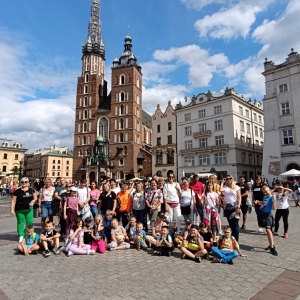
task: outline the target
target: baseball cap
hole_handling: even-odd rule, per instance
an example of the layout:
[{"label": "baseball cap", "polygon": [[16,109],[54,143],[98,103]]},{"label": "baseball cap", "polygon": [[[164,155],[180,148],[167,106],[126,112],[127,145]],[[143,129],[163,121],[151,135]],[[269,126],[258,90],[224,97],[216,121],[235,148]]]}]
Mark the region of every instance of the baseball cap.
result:
[{"label": "baseball cap", "polygon": [[185,223],[187,224],[191,224],[193,223],[189,220],[185,220]]},{"label": "baseball cap", "polygon": [[164,219],[165,218],[165,214],[163,212],[159,212],[157,216],[160,218]]}]

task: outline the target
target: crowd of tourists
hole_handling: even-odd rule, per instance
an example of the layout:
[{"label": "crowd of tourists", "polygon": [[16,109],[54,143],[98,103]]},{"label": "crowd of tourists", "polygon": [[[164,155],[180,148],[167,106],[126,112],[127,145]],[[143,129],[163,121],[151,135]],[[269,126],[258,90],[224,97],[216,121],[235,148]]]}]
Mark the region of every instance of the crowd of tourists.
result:
[{"label": "crowd of tourists", "polygon": [[[270,187],[264,182],[262,176],[256,176],[255,180],[247,182],[244,176],[240,176],[237,184],[232,176],[228,175],[218,183],[215,174],[203,181],[196,173],[191,179],[183,178],[181,183],[176,182],[174,172],[168,171],[166,180],[155,175],[149,180],[145,179],[140,181],[127,180],[117,183],[115,179],[107,178],[98,189],[97,183],[93,180],[88,187],[84,178],[78,184],[65,182],[65,178],[57,178],[54,186],[50,178],[41,183],[38,179],[31,187],[27,177],[20,179],[21,186],[12,192],[11,214],[16,216],[19,240],[18,251],[26,255],[41,253],[47,258],[52,251],[57,255],[63,252],[68,256],[74,255],[92,255],[97,252],[102,254],[108,251],[132,249],[152,251],[156,255],[170,256],[177,247],[184,258],[191,259],[198,263],[204,258],[212,258],[213,263],[233,264],[232,260],[238,256],[243,257],[238,244],[240,231],[246,230],[247,215],[254,210],[257,217],[258,231],[267,233],[268,243],[267,251],[274,255],[278,255],[274,242],[274,236],[278,235],[280,220],[283,219],[283,237],[288,238],[289,198],[292,194],[298,207],[300,185],[296,180],[288,186],[276,181],[274,185]],[[33,226],[33,210],[39,211],[42,231],[38,234]],[[229,225],[221,226],[221,209]],[[275,216],[271,213],[275,210]]]}]

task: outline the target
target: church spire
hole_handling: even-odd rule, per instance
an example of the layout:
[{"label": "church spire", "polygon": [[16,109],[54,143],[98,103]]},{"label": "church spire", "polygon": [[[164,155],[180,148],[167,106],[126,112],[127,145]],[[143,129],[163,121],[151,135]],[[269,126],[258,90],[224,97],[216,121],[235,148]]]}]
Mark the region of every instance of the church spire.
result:
[{"label": "church spire", "polygon": [[105,57],[105,48],[102,36],[101,26],[100,15],[100,0],[94,0],[92,1],[91,10],[91,15],[89,24],[88,29],[88,35],[85,41],[82,46],[82,50],[83,54],[93,53],[96,54],[100,54],[104,59]]}]

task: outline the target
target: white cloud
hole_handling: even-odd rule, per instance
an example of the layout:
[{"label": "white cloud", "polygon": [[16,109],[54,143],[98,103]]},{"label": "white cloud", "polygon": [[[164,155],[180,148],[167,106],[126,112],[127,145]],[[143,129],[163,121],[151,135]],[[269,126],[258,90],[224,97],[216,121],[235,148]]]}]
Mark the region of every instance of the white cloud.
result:
[{"label": "white cloud", "polygon": [[167,62],[174,61],[180,65],[187,65],[189,68],[189,83],[194,87],[198,87],[207,86],[212,78],[213,77],[213,73],[218,72],[229,64],[228,59],[223,53],[217,54],[211,56],[207,50],[203,49],[197,45],[191,45],[178,48],[172,48],[168,50],[156,50],[154,54],[155,59],[163,62]]},{"label": "white cloud", "polygon": [[202,8],[206,6],[214,3],[218,3],[221,4],[226,3],[226,0],[181,0],[181,2],[187,6],[189,8],[197,10],[201,10]]}]

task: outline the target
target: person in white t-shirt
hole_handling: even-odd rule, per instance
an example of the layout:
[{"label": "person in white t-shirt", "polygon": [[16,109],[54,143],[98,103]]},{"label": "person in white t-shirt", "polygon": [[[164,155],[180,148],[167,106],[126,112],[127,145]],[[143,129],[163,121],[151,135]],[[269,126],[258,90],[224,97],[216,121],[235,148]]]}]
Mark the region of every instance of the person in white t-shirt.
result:
[{"label": "person in white t-shirt", "polygon": [[182,183],[183,185],[181,192],[181,197],[180,201],[181,213],[185,221],[186,220],[192,220],[193,222],[193,210],[194,206],[196,206],[195,196],[195,192],[191,189],[189,187],[189,182],[187,179],[183,179]]},{"label": "person in white t-shirt", "polygon": [[[234,180],[232,176],[228,175],[222,180],[220,188],[220,192],[224,194],[223,207],[224,205],[224,213],[232,230],[232,235],[238,242],[239,238],[239,220],[241,200],[241,195],[239,186],[236,185]],[[224,187],[225,182],[226,183],[226,187]]]},{"label": "person in white t-shirt", "polygon": [[283,238],[287,238],[288,236],[288,232],[287,234],[288,229],[288,225],[289,207],[288,199],[289,197],[293,192],[290,188],[285,188],[281,185],[276,185],[274,191],[276,195],[277,204],[276,206],[277,208],[275,216],[275,229],[273,233],[274,235],[278,235],[279,223],[281,217],[283,218],[284,230]]},{"label": "person in white t-shirt", "polygon": [[83,221],[88,217],[92,217],[92,215],[89,204],[90,196],[91,189],[87,187],[87,183],[86,179],[82,179],[80,182],[80,184],[77,191],[79,207],[79,215],[82,217]]}]

